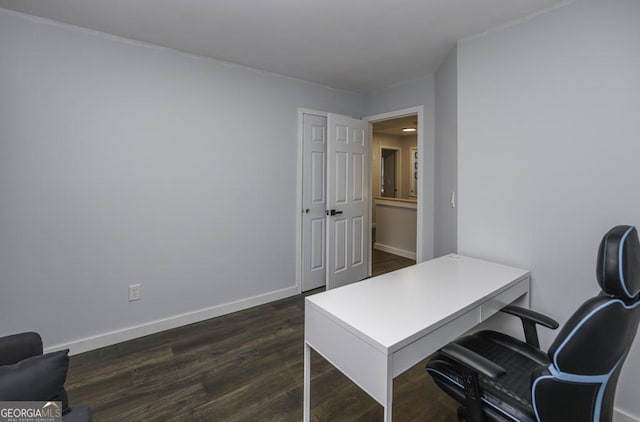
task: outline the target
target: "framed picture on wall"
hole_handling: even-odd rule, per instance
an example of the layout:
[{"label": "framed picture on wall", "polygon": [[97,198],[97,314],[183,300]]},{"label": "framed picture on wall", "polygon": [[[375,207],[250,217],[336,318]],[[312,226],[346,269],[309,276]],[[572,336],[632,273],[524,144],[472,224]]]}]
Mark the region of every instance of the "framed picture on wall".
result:
[{"label": "framed picture on wall", "polygon": [[418,148],[411,148],[410,151],[411,156],[410,177],[410,189],[409,196],[417,197],[418,179]]}]

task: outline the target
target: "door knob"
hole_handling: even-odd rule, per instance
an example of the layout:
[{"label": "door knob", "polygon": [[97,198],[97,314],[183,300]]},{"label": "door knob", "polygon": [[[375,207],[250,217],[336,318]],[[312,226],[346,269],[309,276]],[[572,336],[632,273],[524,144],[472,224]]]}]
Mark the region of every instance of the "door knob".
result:
[{"label": "door knob", "polygon": [[327,210],[325,214],[333,216],[344,213],[341,211],[337,211],[334,209],[330,210]]}]

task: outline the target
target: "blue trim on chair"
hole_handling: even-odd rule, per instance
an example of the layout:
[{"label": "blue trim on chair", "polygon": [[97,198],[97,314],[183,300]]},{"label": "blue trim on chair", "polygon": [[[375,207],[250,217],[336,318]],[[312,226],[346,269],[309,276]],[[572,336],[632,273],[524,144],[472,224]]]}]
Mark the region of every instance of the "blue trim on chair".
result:
[{"label": "blue trim on chair", "polygon": [[[598,419],[600,419],[600,415],[602,410],[602,405],[604,397],[609,380],[613,374],[618,368],[624,360],[625,356],[622,356],[610,372],[607,374],[605,383],[604,381],[599,389],[596,404],[595,411],[597,416],[598,414]],[[594,422],[596,421],[595,416],[594,417]]]},{"label": "blue trim on chair", "polygon": [[607,374],[590,376],[572,374],[559,371],[550,364],[549,369],[555,379],[561,381],[571,382],[585,384],[601,384],[598,388],[598,393],[594,410],[594,422],[599,421],[602,408],[602,403],[606,387],[612,374],[613,374],[623,360],[624,356],[614,365],[612,370]]},{"label": "blue trim on chair", "polygon": [[599,421],[602,409],[602,404],[608,383],[612,375],[617,369],[624,359],[623,355],[608,374],[588,376],[565,373],[558,370],[551,363],[548,368],[548,371],[552,374],[539,377],[535,380],[532,386],[532,404],[537,421],[540,422],[536,401],[536,388],[540,380],[549,379],[566,382],[570,382],[584,384],[599,384],[597,397],[593,415],[593,422]]},{"label": "blue trim on chair", "polygon": [[622,300],[618,299],[612,299],[593,310],[577,324],[571,332],[565,339],[555,352],[552,360],[555,367],[559,367],[557,360],[558,355],[566,344],[570,341],[573,336],[582,326],[589,319],[594,315],[604,308],[616,303],[621,305],[628,310],[634,309],[640,305],[640,301],[631,306],[626,305]]},{"label": "blue trim on chair", "polygon": [[535,390],[539,381],[545,379],[554,379],[560,381],[579,383],[585,383],[600,384],[594,412],[594,422],[599,420],[601,411],[602,403],[607,384],[611,376],[618,367],[624,358],[623,355],[609,373],[600,375],[580,375],[562,372],[558,369],[559,367],[557,360],[558,355],[566,344],[570,341],[574,334],[594,315],[604,308],[614,304],[621,304],[626,310],[631,310],[640,306],[640,302],[637,302],[633,305],[629,306],[619,299],[612,299],[593,310],[577,324],[571,332],[565,339],[555,352],[548,369],[551,375],[542,376],[536,379],[532,386],[532,402],[537,420],[540,421],[535,400]]},{"label": "blue trim on chair", "polygon": [[570,333],[556,350],[552,359],[554,365],[557,369],[559,366],[557,360],[557,356],[574,335],[586,322],[588,320],[602,309],[616,303],[624,304],[621,300],[617,299],[613,299],[601,305],[593,310],[576,325]]},{"label": "blue trim on chair", "polygon": [[628,236],[635,228],[634,226],[630,226],[630,227],[622,236],[618,250],[618,256],[619,278],[620,282],[624,291],[627,295],[629,299],[633,299],[640,291],[640,290],[634,294],[631,294],[627,287],[623,272],[623,252],[625,241]]},{"label": "blue trim on chair", "polygon": [[534,412],[537,421],[540,422],[540,415],[539,417],[536,401],[536,397],[535,392],[537,385],[540,380],[549,379],[553,379],[554,377],[550,375],[546,375],[544,376],[539,377],[533,382],[532,389],[532,405]]},{"label": "blue trim on chair", "polygon": [[427,371],[435,373],[447,379],[454,384],[460,388],[464,389],[464,386],[449,376],[445,374],[440,371],[431,368],[427,368]]},{"label": "blue trim on chair", "polygon": [[448,375],[435,369],[427,368],[427,372],[432,372],[437,374],[444,378],[448,379],[450,381],[454,384],[461,388],[464,388],[464,386],[457,381],[452,378]]}]

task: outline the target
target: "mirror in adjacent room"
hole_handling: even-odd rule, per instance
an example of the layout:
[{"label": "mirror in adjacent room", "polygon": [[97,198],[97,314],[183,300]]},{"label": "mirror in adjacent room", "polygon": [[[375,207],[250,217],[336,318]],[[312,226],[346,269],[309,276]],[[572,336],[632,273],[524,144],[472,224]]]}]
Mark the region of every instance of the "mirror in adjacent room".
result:
[{"label": "mirror in adjacent room", "polygon": [[381,150],[381,161],[380,159],[381,167],[380,171],[381,177],[381,182],[380,197],[396,198],[398,191],[396,183],[397,175],[396,173],[399,168],[397,161],[399,157],[398,150],[386,148],[382,147]]}]

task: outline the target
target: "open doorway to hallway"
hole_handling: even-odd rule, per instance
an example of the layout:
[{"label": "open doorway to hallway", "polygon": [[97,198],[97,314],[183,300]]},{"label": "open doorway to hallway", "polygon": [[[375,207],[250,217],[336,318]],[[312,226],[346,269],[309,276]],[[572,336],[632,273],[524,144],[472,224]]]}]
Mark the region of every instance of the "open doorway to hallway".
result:
[{"label": "open doorway to hallway", "polygon": [[371,179],[372,193],[371,197],[372,245],[372,276],[376,275],[373,269],[382,266],[388,271],[415,264],[416,257],[417,237],[418,148],[417,136],[418,130],[418,118],[417,113],[372,123],[372,149]]}]

